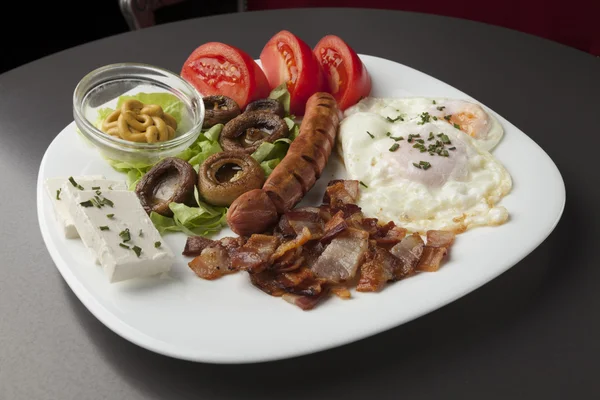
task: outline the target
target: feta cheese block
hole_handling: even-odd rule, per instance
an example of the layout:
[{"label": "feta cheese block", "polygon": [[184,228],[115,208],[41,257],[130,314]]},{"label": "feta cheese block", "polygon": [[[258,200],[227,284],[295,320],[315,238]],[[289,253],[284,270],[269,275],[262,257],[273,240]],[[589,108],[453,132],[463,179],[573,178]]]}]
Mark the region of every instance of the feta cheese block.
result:
[{"label": "feta cheese block", "polygon": [[[79,236],[68,211],[65,201],[62,200],[62,186],[66,183],[70,183],[68,177],[56,177],[45,180],[45,188],[47,193],[51,200],[53,207],[56,221],[58,229],[63,233],[66,238],[71,239],[79,238]],[[126,190],[127,188],[125,181],[107,180],[101,175],[91,175],[89,176],[77,176],[73,177],[74,181],[86,189],[91,189],[91,187],[100,187],[100,190],[107,189],[110,185],[113,189]]]},{"label": "feta cheese block", "polygon": [[96,258],[111,283],[136,278],[150,276],[169,271],[174,261],[174,255],[162,238],[140,203],[136,194],[128,190],[80,190],[68,183],[62,185],[63,196],[74,224],[84,244]]}]

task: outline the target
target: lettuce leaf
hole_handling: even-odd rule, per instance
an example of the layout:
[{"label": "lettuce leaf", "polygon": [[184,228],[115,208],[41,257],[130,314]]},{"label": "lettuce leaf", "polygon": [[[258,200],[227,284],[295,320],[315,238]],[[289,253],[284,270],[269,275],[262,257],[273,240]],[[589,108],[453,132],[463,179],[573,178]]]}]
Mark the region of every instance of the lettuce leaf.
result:
[{"label": "lettuce leaf", "polygon": [[[161,235],[171,232],[182,232],[187,235],[196,236],[209,236],[218,232],[222,227],[226,226],[226,216],[227,208],[212,206],[200,201],[196,198],[198,202],[198,207],[191,207],[184,204],[176,203],[170,203],[169,207],[174,214],[172,218],[163,216],[151,211],[150,218]],[[195,193],[197,197],[197,189]]]},{"label": "lettuce leaf", "polygon": [[290,101],[291,97],[289,92],[287,88],[287,84],[284,82],[272,90],[269,95],[268,98],[276,100],[280,102],[283,106],[285,111],[285,115],[288,116],[290,115]]}]

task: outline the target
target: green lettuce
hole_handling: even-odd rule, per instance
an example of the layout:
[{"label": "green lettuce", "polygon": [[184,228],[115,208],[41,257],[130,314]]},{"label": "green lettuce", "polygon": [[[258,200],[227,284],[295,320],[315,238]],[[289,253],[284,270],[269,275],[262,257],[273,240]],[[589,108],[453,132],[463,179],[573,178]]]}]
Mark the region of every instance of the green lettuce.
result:
[{"label": "green lettuce", "polygon": [[268,98],[276,100],[280,102],[284,108],[286,117],[290,115],[290,101],[291,97],[289,92],[287,88],[287,83],[284,82],[272,90],[269,95]]},{"label": "green lettuce", "polygon": [[223,207],[211,206],[200,200],[197,188],[195,188],[195,198],[198,206],[192,207],[179,203],[170,203],[169,208],[174,214],[172,218],[163,216],[152,211],[150,217],[153,223],[161,235],[171,232],[182,232],[188,235],[195,236],[209,236],[218,232],[222,227],[226,226],[226,218],[227,208]]}]

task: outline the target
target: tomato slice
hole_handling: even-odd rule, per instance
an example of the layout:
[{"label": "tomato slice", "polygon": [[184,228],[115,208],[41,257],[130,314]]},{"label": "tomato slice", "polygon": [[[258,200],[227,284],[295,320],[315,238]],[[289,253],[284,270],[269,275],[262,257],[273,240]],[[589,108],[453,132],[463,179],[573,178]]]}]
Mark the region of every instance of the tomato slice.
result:
[{"label": "tomato slice", "polygon": [[314,52],[322,68],[329,87],[329,91],[334,97],[338,103],[339,108],[343,110],[355,104],[363,97],[367,97],[371,91],[371,79],[367,70],[355,51],[340,38],[334,35],[327,35],[320,40],[315,47]]},{"label": "tomato slice", "polygon": [[248,54],[233,46],[217,42],[210,42],[200,46],[193,51],[184,63],[180,75],[189,82],[204,96],[215,95],[219,94],[232,98],[243,110],[249,102],[259,99],[268,97],[270,90],[266,76],[260,67]]},{"label": "tomato slice", "polygon": [[326,90],[326,83],[320,66],[310,47],[306,43],[290,32],[283,30],[274,35],[265,45],[260,55],[261,63],[272,90],[286,81],[290,97],[290,113],[303,116],[308,98],[316,92]]}]

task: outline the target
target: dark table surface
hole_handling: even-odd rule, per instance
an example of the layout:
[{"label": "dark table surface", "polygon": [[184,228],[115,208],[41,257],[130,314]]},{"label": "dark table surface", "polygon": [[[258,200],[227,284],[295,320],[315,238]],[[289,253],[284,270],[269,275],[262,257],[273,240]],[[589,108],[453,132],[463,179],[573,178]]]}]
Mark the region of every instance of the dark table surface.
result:
[{"label": "dark table surface", "polygon": [[[383,399],[503,399],[507,398],[582,399],[598,398],[600,386],[598,359],[600,355],[600,262],[596,252],[600,238],[600,182],[598,178],[600,59],[559,44],[509,30],[456,19],[400,12],[344,9],[309,9],[236,14],[184,21],[118,35],[55,54],[0,75],[0,203],[4,210],[0,231],[0,399],[134,399],[327,398],[362,399],[369,395]],[[73,294],[53,264],[40,235],[36,213],[36,180],[40,160],[53,137],[72,121],[71,95],[80,78],[92,69],[109,63],[126,61],[145,62],[177,71],[194,47],[208,41],[222,41],[240,47],[256,58],[267,40],[280,29],[289,29],[313,46],[324,34],[334,33],[346,39],[358,52],[391,59],[430,74],[465,92],[492,108],[534,139],[554,159],[566,182],[567,202],[561,222],[544,243],[508,272],[454,303],[397,328],[350,345],[294,359],[254,365],[213,365],[180,361],[153,353],[127,342],[94,318]]]}]

